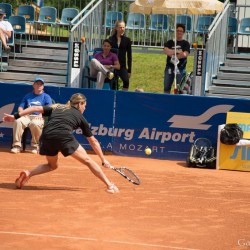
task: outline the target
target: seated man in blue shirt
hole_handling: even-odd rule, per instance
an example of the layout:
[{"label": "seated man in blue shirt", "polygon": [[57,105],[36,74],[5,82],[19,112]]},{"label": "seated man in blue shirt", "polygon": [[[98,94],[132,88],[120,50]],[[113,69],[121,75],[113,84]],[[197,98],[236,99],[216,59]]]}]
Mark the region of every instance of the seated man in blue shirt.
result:
[{"label": "seated man in blue shirt", "polygon": [[[23,133],[25,128],[29,126],[32,136],[31,144],[32,148],[31,153],[37,154],[39,150],[39,140],[44,124],[44,119],[40,113],[33,113],[33,114],[21,117],[13,122],[13,142],[11,152],[14,153],[20,153],[21,149],[21,142]],[[20,104],[18,108],[18,112],[19,112],[29,107],[34,106],[39,106],[50,105],[52,104],[52,100],[50,96],[44,92],[44,80],[38,76],[34,81],[33,86],[33,92],[29,93],[25,95]]]}]

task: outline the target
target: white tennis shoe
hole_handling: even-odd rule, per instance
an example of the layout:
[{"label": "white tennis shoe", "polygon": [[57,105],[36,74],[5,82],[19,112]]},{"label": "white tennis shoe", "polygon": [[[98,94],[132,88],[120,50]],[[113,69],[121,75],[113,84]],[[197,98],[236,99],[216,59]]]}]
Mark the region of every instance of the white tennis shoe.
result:
[{"label": "white tennis shoe", "polygon": [[38,154],[39,152],[39,148],[37,147],[33,147],[31,151],[32,154]]},{"label": "white tennis shoe", "polygon": [[21,152],[21,148],[19,146],[15,146],[11,149],[11,153],[17,154]]}]

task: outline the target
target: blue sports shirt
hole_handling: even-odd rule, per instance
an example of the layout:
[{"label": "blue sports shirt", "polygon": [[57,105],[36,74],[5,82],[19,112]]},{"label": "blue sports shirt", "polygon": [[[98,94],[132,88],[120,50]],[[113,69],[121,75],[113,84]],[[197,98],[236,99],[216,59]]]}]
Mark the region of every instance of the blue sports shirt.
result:
[{"label": "blue sports shirt", "polygon": [[[32,106],[43,106],[50,105],[52,104],[52,100],[50,96],[48,94],[44,93],[40,94],[41,95],[36,95],[36,94],[32,92],[25,95],[20,104],[19,107],[23,107],[21,108],[25,109]],[[34,115],[39,115],[39,112],[35,112],[31,114]]]}]

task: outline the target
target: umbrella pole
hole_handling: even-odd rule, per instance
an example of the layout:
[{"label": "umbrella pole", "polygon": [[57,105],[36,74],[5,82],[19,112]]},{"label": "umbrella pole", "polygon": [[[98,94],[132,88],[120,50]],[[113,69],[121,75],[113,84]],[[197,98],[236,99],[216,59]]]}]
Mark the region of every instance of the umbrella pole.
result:
[{"label": "umbrella pole", "polygon": [[178,65],[177,58],[177,52],[176,48],[177,44],[176,32],[177,16],[176,10],[175,9],[175,13],[174,28],[174,54],[175,58],[174,63],[174,94],[178,94],[177,81],[176,77],[177,73],[177,63]]}]

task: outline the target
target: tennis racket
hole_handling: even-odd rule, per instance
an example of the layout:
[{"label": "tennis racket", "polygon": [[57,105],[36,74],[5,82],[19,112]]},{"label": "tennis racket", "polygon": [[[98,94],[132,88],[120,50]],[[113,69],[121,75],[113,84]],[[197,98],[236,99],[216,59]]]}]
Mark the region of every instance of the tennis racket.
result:
[{"label": "tennis racket", "polygon": [[131,170],[125,167],[116,168],[116,167],[111,166],[111,170],[112,169],[117,172],[129,181],[136,185],[140,185],[140,180],[138,176]]}]

